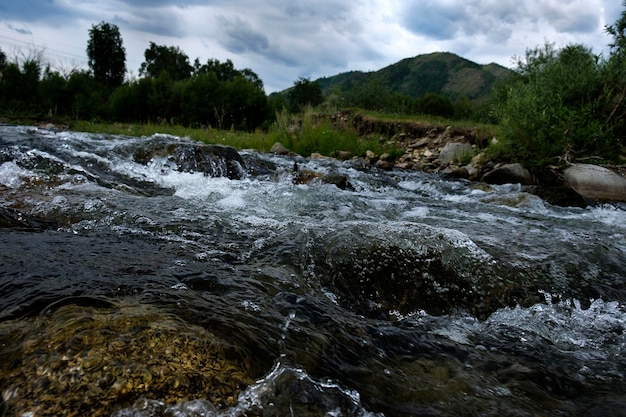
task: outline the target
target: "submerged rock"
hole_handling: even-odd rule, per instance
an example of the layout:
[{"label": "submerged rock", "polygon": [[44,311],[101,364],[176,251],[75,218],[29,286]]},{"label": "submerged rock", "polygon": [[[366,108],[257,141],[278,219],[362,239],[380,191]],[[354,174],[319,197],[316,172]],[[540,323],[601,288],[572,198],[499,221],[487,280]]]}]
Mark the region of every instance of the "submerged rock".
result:
[{"label": "submerged rock", "polygon": [[231,179],[242,179],[245,175],[245,162],[235,148],[229,146],[213,145],[175,140],[164,140],[156,139],[145,143],[133,150],[133,158],[136,162],[146,164],[156,157],[166,158],[175,165],[177,170],[183,172],[200,172],[213,177],[227,177]]},{"label": "submerged rock", "polygon": [[481,250],[465,237],[452,231],[444,231],[422,225],[420,229],[390,229],[386,231],[384,227],[376,227],[366,230],[359,227],[339,230],[324,237],[324,243],[318,249],[314,262],[321,285],[336,295],[339,304],[359,314],[371,317],[389,317],[392,311],[403,315],[422,310],[434,315],[447,314],[459,309],[468,311],[479,317],[484,317],[499,308],[520,301],[510,293],[513,287],[521,286],[523,280],[513,285],[513,275],[508,270],[504,275],[494,267],[491,257]]},{"label": "submerged rock", "polygon": [[606,168],[600,166],[588,164],[574,164],[563,170],[563,175],[571,187],[578,193],[589,200],[602,201],[615,201],[626,202],[626,179]]},{"label": "submerged rock", "polygon": [[333,173],[325,175],[321,178],[322,182],[329,184],[332,184],[343,190],[354,191],[354,188],[350,182],[348,176],[344,174],[334,174]]},{"label": "submerged rock", "polygon": [[524,185],[532,185],[534,182],[531,173],[520,164],[518,163],[511,164],[507,164],[497,167],[483,175],[481,181],[491,184],[497,184],[518,183]]},{"label": "submerged rock", "polygon": [[250,358],[240,351],[201,327],[190,325],[175,317],[158,311],[152,307],[134,304],[105,309],[67,305],[28,320],[3,321],[0,325],[0,385],[5,415],[23,415],[110,416],[114,411],[130,406],[141,397],[157,399],[170,404],[189,398],[205,398],[218,406],[234,405],[240,391],[253,381],[249,368]]},{"label": "submerged rock", "polygon": [[579,207],[583,208],[587,206],[585,199],[572,188],[564,186],[533,186],[528,189],[529,192],[539,197],[543,200],[550,204],[565,207]]},{"label": "submerged rock", "polygon": [[53,222],[48,220],[34,218],[14,209],[6,207],[0,206],[0,228],[14,228],[34,230],[40,230],[55,229],[57,225]]}]

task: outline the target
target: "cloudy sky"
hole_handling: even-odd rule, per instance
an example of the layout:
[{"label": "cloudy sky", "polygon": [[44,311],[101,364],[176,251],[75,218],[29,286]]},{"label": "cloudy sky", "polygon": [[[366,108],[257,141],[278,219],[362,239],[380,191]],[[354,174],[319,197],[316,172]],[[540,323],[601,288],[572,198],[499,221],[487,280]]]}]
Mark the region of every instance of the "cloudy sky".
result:
[{"label": "cloudy sky", "polygon": [[237,69],[250,68],[260,76],[268,94],[289,87],[300,77],[314,79],[352,70],[374,71],[408,57],[439,51],[452,52],[482,64],[495,62],[510,68],[513,56],[523,56],[526,49],[552,41],[557,47],[572,43],[584,43],[597,53],[606,52],[610,39],[604,32],[605,25],[614,23],[624,8],[619,0],[306,0],[0,0],[0,47],[10,58],[44,49],[45,59],[59,69],[86,67],[86,46],[90,27],[102,21],[118,25],[126,49],[128,70],[136,76],[150,42],[160,45],[180,47],[192,61],[198,57],[203,64],[208,58],[231,59]]}]

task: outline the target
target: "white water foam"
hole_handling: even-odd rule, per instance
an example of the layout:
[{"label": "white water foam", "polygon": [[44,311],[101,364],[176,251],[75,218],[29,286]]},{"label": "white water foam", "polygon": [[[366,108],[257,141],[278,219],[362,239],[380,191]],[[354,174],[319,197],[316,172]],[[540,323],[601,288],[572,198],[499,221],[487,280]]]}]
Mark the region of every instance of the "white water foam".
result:
[{"label": "white water foam", "polygon": [[9,161],[0,165],[0,184],[10,188],[16,189],[20,187],[23,183],[23,178],[33,177],[33,173],[20,167],[13,161]]}]

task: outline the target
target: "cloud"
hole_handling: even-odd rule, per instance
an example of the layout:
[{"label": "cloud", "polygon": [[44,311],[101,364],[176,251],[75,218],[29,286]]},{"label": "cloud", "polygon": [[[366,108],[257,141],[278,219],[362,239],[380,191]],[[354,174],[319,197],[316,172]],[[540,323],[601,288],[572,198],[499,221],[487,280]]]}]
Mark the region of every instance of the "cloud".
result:
[{"label": "cloud", "polygon": [[32,33],[32,31],[26,28],[17,28],[10,24],[7,24],[7,27],[11,30],[20,34],[25,35],[31,35]]},{"label": "cloud", "polygon": [[221,15],[218,19],[222,35],[220,41],[226,48],[232,52],[237,53],[251,52],[262,54],[269,49],[270,43],[267,37],[261,32],[252,28],[250,23],[238,17],[228,18]]},{"label": "cloud", "polygon": [[450,51],[480,63],[496,62],[510,66],[512,56],[522,56],[526,50],[549,41],[559,47],[569,43],[584,43],[598,52],[612,40],[603,31],[605,25],[614,23],[624,9],[618,0],[408,0],[399,1],[387,0],[264,0],[195,0],[0,0],[0,14],[6,33],[4,44],[10,43],[7,38],[20,39],[16,43],[34,42],[56,49],[65,56],[83,55],[90,26],[106,20],[119,26],[127,52],[127,66],[137,69],[150,43],[179,47],[192,59],[231,59],[237,68],[250,68],[260,76],[270,92],[288,87],[300,76],[315,78],[352,70],[376,70],[405,58],[437,51]]},{"label": "cloud", "polygon": [[446,40],[454,38],[463,19],[463,10],[452,2],[427,1],[423,2],[413,1],[406,5],[403,13],[402,24],[410,31],[416,34],[439,40]]},{"label": "cloud", "polygon": [[414,0],[405,4],[402,13],[401,25],[414,34],[437,40],[450,40],[465,36],[479,36],[495,41],[505,42],[517,32],[537,31],[573,34],[597,32],[601,25],[600,1],[578,0],[561,1],[553,0],[521,0],[513,2],[504,2],[496,0],[470,0],[462,2],[453,0],[433,1],[425,1]]},{"label": "cloud", "polygon": [[151,8],[138,12],[134,10],[130,10],[123,14],[116,14],[114,19],[119,26],[131,30],[148,34],[152,34],[161,37],[182,38],[186,36],[187,32],[185,28],[184,18],[184,14],[179,11],[166,8]]},{"label": "cloud", "polygon": [[67,15],[68,10],[63,6],[52,0],[30,0],[28,1],[5,1],[0,7],[1,15],[3,20],[8,21],[35,22],[44,20],[61,18]]}]

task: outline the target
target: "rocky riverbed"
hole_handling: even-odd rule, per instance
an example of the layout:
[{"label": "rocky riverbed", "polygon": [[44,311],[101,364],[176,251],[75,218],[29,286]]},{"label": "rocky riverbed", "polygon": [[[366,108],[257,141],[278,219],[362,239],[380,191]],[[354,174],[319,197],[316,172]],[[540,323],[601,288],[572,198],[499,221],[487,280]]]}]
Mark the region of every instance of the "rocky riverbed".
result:
[{"label": "rocky riverbed", "polygon": [[[498,139],[478,129],[465,129],[439,125],[426,125],[414,122],[400,121],[383,121],[371,119],[348,112],[332,115],[333,123],[354,128],[362,136],[380,134],[380,139],[396,146],[404,151],[398,159],[387,153],[379,155],[369,150],[364,157],[359,157],[346,150],[337,153],[337,159],[354,160],[362,166],[371,166],[385,170],[401,169],[440,174],[448,178],[493,184],[517,183],[527,187],[527,191],[555,205],[584,207],[589,203],[604,201],[626,202],[626,165],[615,165],[603,167],[587,164],[569,164],[565,166],[553,166],[537,171],[530,171],[519,163],[492,159],[486,151],[489,145],[498,145]],[[325,182],[334,182],[320,175],[298,172],[296,176],[296,182],[307,183],[319,177]],[[290,154],[289,150],[278,142],[271,150],[276,154]],[[318,154],[312,154],[310,158],[324,158]]]}]

